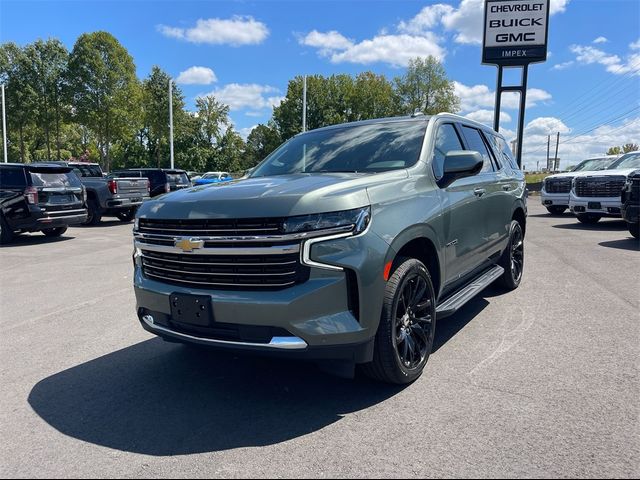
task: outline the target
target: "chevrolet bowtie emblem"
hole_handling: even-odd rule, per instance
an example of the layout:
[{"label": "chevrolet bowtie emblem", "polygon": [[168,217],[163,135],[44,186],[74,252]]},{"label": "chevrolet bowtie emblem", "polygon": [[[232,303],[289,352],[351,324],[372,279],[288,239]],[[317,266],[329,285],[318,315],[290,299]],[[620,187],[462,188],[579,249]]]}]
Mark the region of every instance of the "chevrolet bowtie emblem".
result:
[{"label": "chevrolet bowtie emblem", "polygon": [[196,238],[184,238],[175,242],[175,247],[180,249],[184,252],[192,252],[193,250],[202,248],[204,245],[204,241],[200,239]]}]

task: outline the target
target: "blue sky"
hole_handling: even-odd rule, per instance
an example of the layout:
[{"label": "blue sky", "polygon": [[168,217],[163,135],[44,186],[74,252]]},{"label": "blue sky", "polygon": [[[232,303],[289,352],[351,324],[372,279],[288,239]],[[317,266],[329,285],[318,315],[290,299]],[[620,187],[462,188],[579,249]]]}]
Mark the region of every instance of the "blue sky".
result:
[{"label": "blue sky", "polygon": [[[271,106],[285,94],[288,80],[298,74],[356,73],[369,70],[392,77],[401,74],[408,57],[431,54],[441,57],[462,101],[462,114],[491,125],[496,74],[495,67],[480,65],[480,41],[483,0],[399,1],[156,1],[0,1],[0,40],[26,44],[39,38],[58,37],[70,50],[79,34],[103,29],[115,35],[133,56],[140,78],[147,76],[153,65],[158,65],[179,81],[190,107],[198,94],[211,93],[232,106],[231,116],[236,128],[246,135],[251,127],[270,118]],[[546,156],[546,134],[562,133],[559,155],[565,165],[602,152],[609,146],[629,142],[640,143],[640,3],[636,0],[551,0],[548,62],[529,67],[529,105],[526,116],[524,161],[530,169]],[[501,131],[509,138],[513,138],[517,119],[517,97],[503,98]]]}]

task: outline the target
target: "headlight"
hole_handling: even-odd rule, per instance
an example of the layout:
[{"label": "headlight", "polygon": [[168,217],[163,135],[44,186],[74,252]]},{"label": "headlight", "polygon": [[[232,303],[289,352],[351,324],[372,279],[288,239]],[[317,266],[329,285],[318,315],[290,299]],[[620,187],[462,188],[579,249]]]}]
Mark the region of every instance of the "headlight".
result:
[{"label": "headlight", "polygon": [[133,229],[134,231],[138,231],[139,225],[139,218],[136,217],[134,220],[134,224]]},{"label": "headlight", "polygon": [[292,217],[286,219],[284,223],[284,233],[297,233],[314,231],[344,227],[352,227],[353,234],[358,234],[363,232],[367,227],[370,221],[371,215],[371,210],[369,206],[366,207],[344,211],[309,215]]}]

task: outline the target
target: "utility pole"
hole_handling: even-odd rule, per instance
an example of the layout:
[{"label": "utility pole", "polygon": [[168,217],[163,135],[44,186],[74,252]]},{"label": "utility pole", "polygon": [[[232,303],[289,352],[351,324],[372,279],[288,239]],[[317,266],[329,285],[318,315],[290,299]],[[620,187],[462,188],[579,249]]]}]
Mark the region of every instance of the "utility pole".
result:
[{"label": "utility pole", "polygon": [[547,170],[550,170],[550,135],[548,135],[547,150],[547,157],[546,166]]},{"label": "utility pole", "polygon": [[559,169],[559,165],[558,152],[559,142],[560,132],[557,132],[557,139],[555,152],[554,161],[554,170],[558,170]]},{"label": "utility pole", "polygon": [[307,99],[307,77],[308,76],[304,75],[303,80],[303,103],[302,124],[302,132],[306,132],[306,121]]},{"label": "utility pole", "polygon": [[172,79],[169,79],[169,116],[170,138],[170,161],[171,169],[175,168],[174,167],[174,156],[173,133],[173,123],[172,100]]},{"label": "utility pole", "polygon": [[2,92],[2,116],[3,138],[3,143],[4,163],[8,163],[7,150],[7,144],[6,123],[5,100],[5,86],[3,83],[1,88]]}]

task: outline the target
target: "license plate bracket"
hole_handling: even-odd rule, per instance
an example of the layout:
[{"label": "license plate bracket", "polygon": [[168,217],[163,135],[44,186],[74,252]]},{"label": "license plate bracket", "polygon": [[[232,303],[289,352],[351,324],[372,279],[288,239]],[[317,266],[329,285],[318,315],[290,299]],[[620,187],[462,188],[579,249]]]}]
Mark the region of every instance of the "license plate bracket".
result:
[{"label": "license plate bracket", "polygon": [[601,207],[601,202],[588,202],[588,208],[590,209],[594,209],[599,210],[603,207]]},{"label": "license plate bracket", "polygon": [[170,298],[171,317],[173,321],[180,323],[204,327],[210,326],[214,322],[214,318],[211,297],[206,295],[199,295],[176,293],[171,293]]}]

